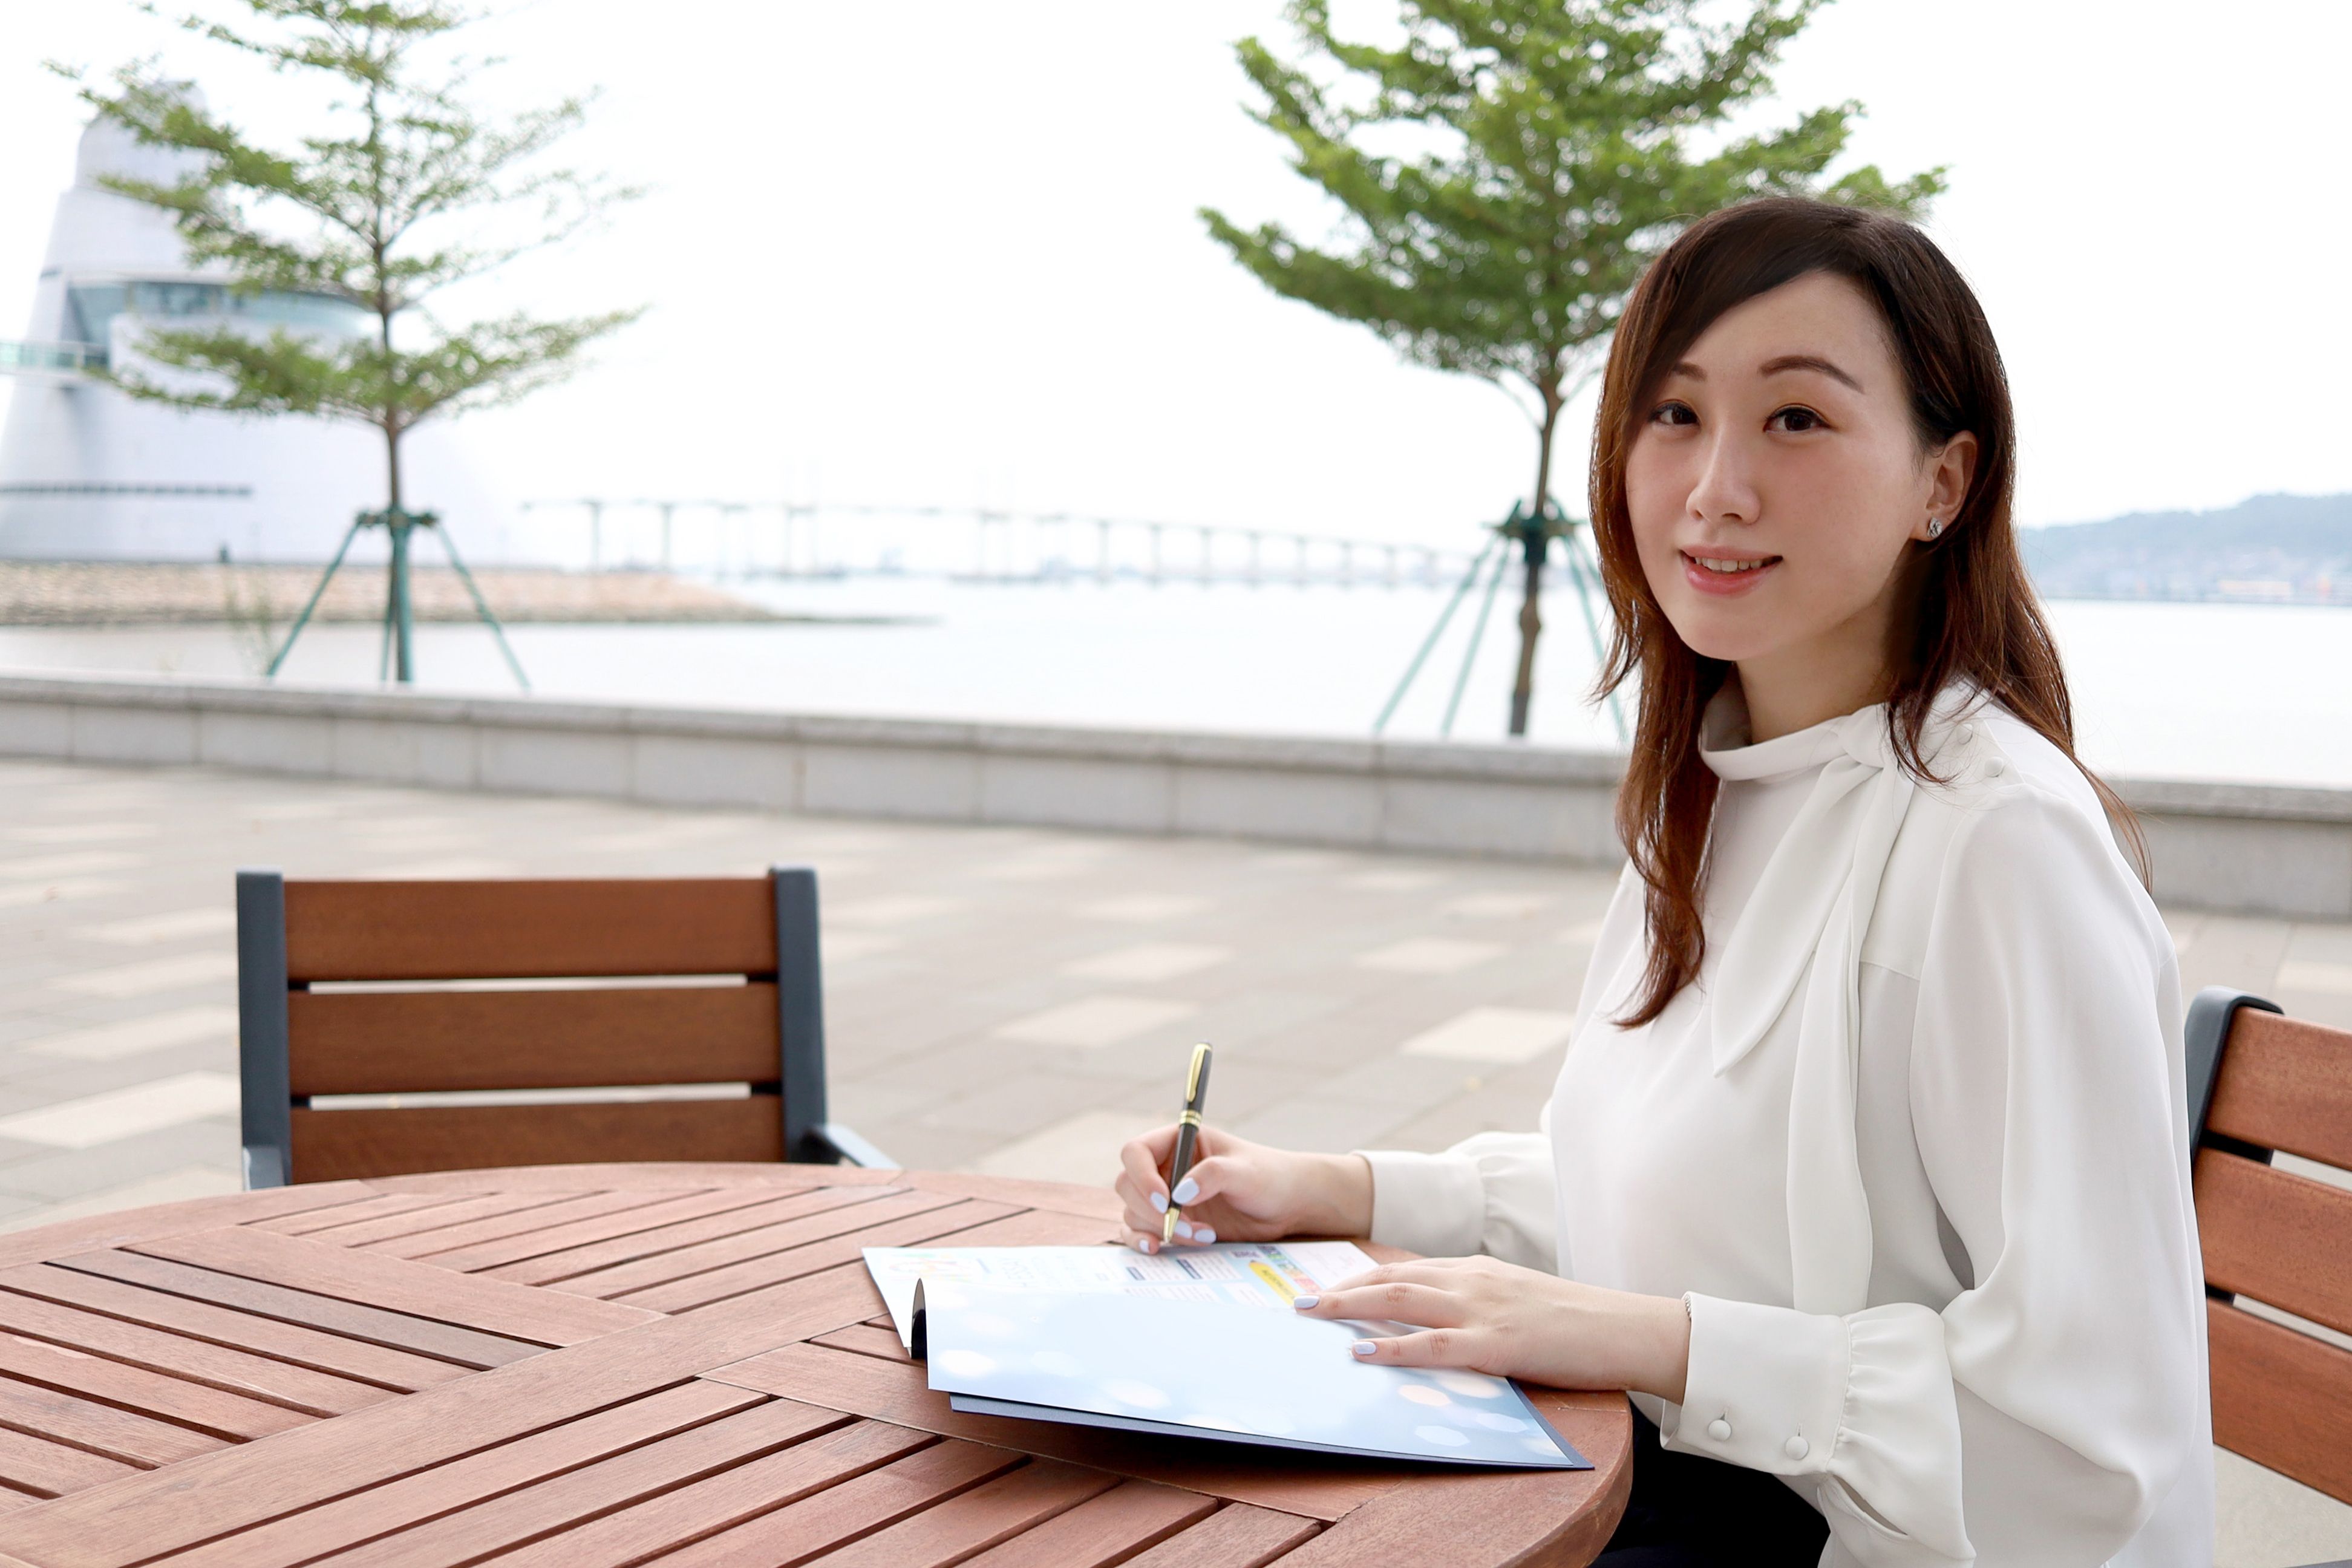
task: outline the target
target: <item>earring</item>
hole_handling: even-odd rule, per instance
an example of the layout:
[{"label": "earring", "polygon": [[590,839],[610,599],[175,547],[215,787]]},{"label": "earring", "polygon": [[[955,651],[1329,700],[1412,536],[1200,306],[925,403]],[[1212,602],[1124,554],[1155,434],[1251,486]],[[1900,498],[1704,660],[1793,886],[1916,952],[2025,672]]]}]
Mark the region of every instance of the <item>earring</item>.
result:
[{"label": "earring", "polygon": [[1945,526],[1941,519],[1931,517],[1927,521],[1927,537],[1932,541],[1939,537]]}]

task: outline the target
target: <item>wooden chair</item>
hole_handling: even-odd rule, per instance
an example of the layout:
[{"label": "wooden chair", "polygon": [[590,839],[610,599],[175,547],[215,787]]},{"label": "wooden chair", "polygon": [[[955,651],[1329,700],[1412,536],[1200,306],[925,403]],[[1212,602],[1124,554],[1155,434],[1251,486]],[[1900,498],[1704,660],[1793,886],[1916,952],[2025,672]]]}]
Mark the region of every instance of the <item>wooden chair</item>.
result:
[{"label": "wooden chair", "polygon": [[[2189,1011],[2186,1036],[2194,1187],[2207,1289],[2214,1437],[2217,1444],[2344,1501],[2352,1502],[2352,1352],[2239,1307],[2240,1294],[2341,1333],[2352,1333],[2352,1191],[2270,1166],[2275,1151],[2341,1169],[2352,1168],[2352,1034],[2285,1017],[2274,1003],[2218,985],[2200,992]],[[2348,1560],[2313,1568],[2352,1568]]]},{"label": "wooden chair", "polygon": [[[243,1149],[247,1188],[451,1169],[610,1161],[706,1160],[892,1163],[854,1131],[827,1121],[815,875],[809,868],[776,868],[765,878],[617,880],[290,881],[272,868],[237,872]],[[551,1090],[642,1089],[654,1085],[749,1085],[749,1098],[656,1099],[548,1095]],[[426,1103],[324,1109],[316,1097],[425,1095]],[[480,1100],[448,1104],[451,1090]]]}]

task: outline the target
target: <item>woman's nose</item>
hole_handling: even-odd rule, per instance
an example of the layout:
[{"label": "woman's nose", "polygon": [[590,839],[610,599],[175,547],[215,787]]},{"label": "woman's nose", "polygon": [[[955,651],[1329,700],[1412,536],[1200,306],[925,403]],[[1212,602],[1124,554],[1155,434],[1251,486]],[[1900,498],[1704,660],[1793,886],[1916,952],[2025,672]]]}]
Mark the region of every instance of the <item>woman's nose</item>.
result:
[{"label": "woman's nose", "polygon": [[1704,521],[1752,524],[1760,513],[1760,502],[1748,458],[1736,436],[1727,432],[1712,435],[1706,443],[1702,462],[1686,502],[1691,516]]}]

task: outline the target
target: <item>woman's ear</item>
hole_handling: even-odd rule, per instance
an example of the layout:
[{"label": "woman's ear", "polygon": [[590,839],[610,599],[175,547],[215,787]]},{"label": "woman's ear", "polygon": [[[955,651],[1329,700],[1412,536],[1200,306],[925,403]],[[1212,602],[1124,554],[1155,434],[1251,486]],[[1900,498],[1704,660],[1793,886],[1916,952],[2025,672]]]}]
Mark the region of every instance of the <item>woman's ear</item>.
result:
[{"label": "woman's ear", "polygon": [[1913,530],[1915,537],[1927,541],[1937,537],[1956,521],[1971,485],[1979,450],[1979,440],[1971,431],[1956,434],[1936,453],[1930,456],[1928,499],[1925,515]]}]

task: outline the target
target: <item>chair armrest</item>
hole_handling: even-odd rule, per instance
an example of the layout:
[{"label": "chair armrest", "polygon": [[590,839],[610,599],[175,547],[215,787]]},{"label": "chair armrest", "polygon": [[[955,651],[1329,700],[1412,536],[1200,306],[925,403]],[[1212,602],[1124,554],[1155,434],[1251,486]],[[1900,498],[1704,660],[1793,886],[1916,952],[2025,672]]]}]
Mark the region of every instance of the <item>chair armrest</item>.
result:
[{"label": "chair armrest", "polygon": [[864,1168],[899,1169],[899,1164],[855,1131],[839,1122],[826,1122],[811,1131],[813,1141],[828,1149],[843,1163]]}]

